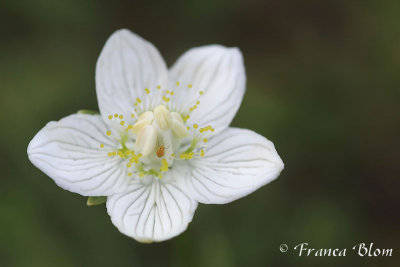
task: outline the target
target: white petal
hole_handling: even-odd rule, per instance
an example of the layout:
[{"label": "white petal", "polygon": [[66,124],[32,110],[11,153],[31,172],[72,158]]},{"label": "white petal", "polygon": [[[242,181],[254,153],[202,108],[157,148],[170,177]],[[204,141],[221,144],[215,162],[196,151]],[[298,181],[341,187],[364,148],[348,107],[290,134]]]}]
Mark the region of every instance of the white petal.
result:
[{"label": "white petal", "polygon": [[134,108],[134,103],[137,97],[141,97],[145,95],[144,88],[156,88],[157,85],[165,85],[166,83],[168,74],[166,65],[159,52],[152,44],[135,34],[125,29],[114,32],[107,41],[99,57],[96,67],[96,88],[98,101],[101,114],[105,117],[110,114],[118,113],[127,116],[131,114]]},{"label": "white petal", "polygon": [[178,235],[184,231],[189,223],[192,219],[194,212],[197,207],[197,202],[192,199],[175,184],[172,179],[164,177],[160,180],[149,176],[144,178],[135,178],[130,184],[128,188],[125,192],[108,197],[107,202],[107,210],[114,225],[124,234],[142,242],[164,241]]},{"label": "white petal", "polygon": [[191,160],[192,168],[191,172],[183,182],[183,187],[198,201],[202,203],[213,204],[220,204],[230,202],[249,194],[278,177],[284,166],[272,143],[262,136],[252,131],[243,129],[233,128],[228,128],[223,132],[210,140],[204,158]]},{"label": "white petal", "polygon": [[[192,92],[190,97],[186,95],[178,99],[182,102],[190,103],[189,100],[193,100],[199,96],[199,91],[204,91],[204,94],[199,97],[200,103],[197,109],[192,112],[188,124],[198,123],[201,126],[211,125],[216,129],[215,133],[223,131],[229,125],[237,111],[242,100],[245,89],[245,72],[242,55],[238,48],[228,48],[217,45],[210,45],[191,49],[182,55],[173,66],[170,71],[170,79],[174,82],[178,81],[181,85],[180,90],[182,96],[182,90]],[[190,83],[194,88],[187,88]]]},{"label": "white petal", "polygon": [[[75,114],[64,118],[57,122],[50,122],[33,138],[28,147],[28,155],[31,162],[50,177],[61,187],[67,190],[87,196],[106,196],[122,190],[127,186],[127,181],[125,168],[121,168],[121,160],[117,157],[109,157],[107,151],[113,150],[117,145],[113,140],[106,135],[107,129],[102,119],[99,115],[93,115]],[[104,144],[104,148],[100,148],[100,144]]]}]

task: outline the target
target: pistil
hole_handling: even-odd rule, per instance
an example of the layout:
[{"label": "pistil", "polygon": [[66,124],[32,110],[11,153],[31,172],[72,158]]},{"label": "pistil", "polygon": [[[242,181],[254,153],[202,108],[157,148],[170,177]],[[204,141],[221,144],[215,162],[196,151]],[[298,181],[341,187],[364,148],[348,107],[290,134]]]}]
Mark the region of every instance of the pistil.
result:
[{"label": "pistil", "polygon": [[[197,124],[193,124],[192,128],[185,124],[190,117],[189,114],[198,108],[200,102],[197,98],[192,104],[186,105],[186,110],[182,110],[175,105],[170,101],[175,94],[169,90],[164,90],[161,86],[157,86],[157,90],[153,91],[145,87],[144,91],[147,96],[145,99],[137,98],[134,104],[134,112],[124,121],[124,114],[110,114],[108,118],[116,131],[107,131],[107,136],[116,139],[121,144],[121,148],[115,151],[107,151],[110,157],[118,156],[123,160],[127,160],[126,166],[128,170],[128,176],[134,176],[135,173],[140,178],[147,176],[153,176],[158,178],[162,178],[163,174],[169,170],[173,164],[174,160],[189,160],[195,157],[204,157],[208,134],[215,129],[209,125],[201,127]],[[193,90],[191,83],[186,90]],[[187,92],[184,92],[180,97],[186,97]],[[153,103],[160,103],[153,108]],[[104,148],[104,144],[100,144],[100,148]],[[204,93],[200,90],[199,95]],[[177,87],[181,84],[176,83]],[[181,88],[178,90],[185,90]]]}]

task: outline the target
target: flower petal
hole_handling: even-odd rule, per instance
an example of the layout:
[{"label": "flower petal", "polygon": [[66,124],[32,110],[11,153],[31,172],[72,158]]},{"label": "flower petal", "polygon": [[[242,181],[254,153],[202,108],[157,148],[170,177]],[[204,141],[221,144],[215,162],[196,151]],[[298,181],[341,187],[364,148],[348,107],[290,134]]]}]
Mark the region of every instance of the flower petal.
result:
[{"label": "flower petal", "polygon": [[166,84],[168,74],[166,65],[157,49],[150,43],[139,36],[126,29],[115,31],[107,41],[99,57],[96,67],[96,88],[99,107],[101,114],[104,118],[111,114],[118,113],[126,116],[131,114],[134,108],[134,103],[137,97],[142,97],[145,93],[144,88],[154,88],[158,85]]},{"label": "flower petal", "polygon": [[198,202],[209,204],[221,204],[230,202],[249,194],[278,177],[284,166],[272,143],[262,136],[252,131],[243,129],[233,128],[228,128],[222,133],[212,138],[209,142],[205,157],[191,161],[192,167],[191,174],[185,179],[181,181],[185,184],[182,187],[190,193]]},{"label": "flower petal", "polygon": [[[37,134],[30,143],[27,150],[30,161],[51,178],[61,187],[67,190],[86,196],[106,196],[120,191],[127,186],[127,181],[125,168],[122,169],[120,157],[109,157],[107,151],[110,151],[117,147],[117,143],[106,136],[107,129],[101,117],[97,115],[75,114],[64,118],[57,122],[50,122],[42,129]],[[99,147],[104,143],[104,148]]]},{"label": "flower petal", "polygon": [[[188,124],[198,123],[201,126],[211,125],[216,129],[215,133],[223,131],[229,125],[237,111],[242,100],[245,89],[245,72],[242,55],[238,48],[229,48],[218,45],[210,45],[191,49],[182,55],[172,67],[170,71],[170,76],[171,82],[179,81],[182,87],[181,90],[192,91],[192,97],[187,96],[179,98],[180,102],[185,102],[189,103],[194,99],[198,97],[201,90],[205,93],[199,97],[200,103],[197,109],[192,112]],[[186,88],[190,84],[193,88]]]},{"label": "flower petal", "polygon": [[125,192],[114,195],[108,198],[107,203],[107,210],[114,225],[124,234],[142,242],[164,241],[178,235],[184,231],[189,223],[192,219],[194,212],[197,207],[197,202],[191,198],[177,186],[173,179],[166,177],[160,179],[149,176],[144,178],[134,178],[130,183],[128,188]]}]

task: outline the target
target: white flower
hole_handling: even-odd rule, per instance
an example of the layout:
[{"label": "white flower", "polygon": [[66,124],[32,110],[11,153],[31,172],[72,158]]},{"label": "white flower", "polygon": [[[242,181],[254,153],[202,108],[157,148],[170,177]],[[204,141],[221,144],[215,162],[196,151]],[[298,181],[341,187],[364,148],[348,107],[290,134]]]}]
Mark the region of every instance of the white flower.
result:
[{"label": "white flower", "polygon": [[49,176],[62,188],[86,196],[107,196],[107,210],[114,224],[122,233],[142,242],[161,241],[174,237],[184,231],[192,218],[198,202],[219,204],[227,203],[247,195],[276,178],[284,167],[271,141],[249,130],[228,127],[239,107],[245,90],[245,73],[242,56],[239,49],[213,45],[194,48],[185,53],[169,70],[156,48],[150,43],[127,30],[119,30],[108,39],[97,62],[96,71],[96,91],[101,115],[74,114],[55,122],[48,123],[29,143],[28,154],[31,162]]}]

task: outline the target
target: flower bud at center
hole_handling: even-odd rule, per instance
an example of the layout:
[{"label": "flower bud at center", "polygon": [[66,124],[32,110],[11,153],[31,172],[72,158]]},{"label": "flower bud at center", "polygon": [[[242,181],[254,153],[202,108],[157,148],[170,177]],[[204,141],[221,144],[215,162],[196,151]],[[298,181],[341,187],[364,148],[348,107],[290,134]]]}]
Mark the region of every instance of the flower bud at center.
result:
[{"label": "flower bud at center", "polygon": [[153,152],[155,148],[157,140],[157,132],[153,125],[145,125],[140,129],[136,139],[135,145],[135,149],[143,154],[143,156],[147,156]]},{"label": "flower bud at center", "polygon": [[168,130],[171,126],[172,121],[170,113],[168,109],[163,105],[158,105],[154,110],[154,116],[157,123],[162,130]]}]

